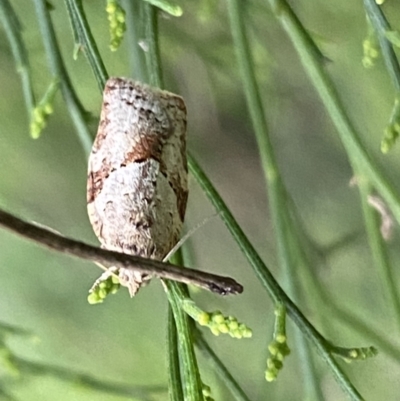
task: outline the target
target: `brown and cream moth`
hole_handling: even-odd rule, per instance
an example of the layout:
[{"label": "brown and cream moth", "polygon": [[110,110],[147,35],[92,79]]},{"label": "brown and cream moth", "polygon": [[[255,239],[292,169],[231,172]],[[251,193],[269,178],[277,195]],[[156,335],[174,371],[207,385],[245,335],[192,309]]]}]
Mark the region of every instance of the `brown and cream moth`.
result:
[{"label": "brown and cream moth", "polygon": [[[182,230],[188,195],[186,147],[186,109],[184,101],[180,96],[125,78],[110,78],[105,85],[99,126],[89,159],[87,197],[89,219],[103,248],[153,259],[162,260],[178,241]],[[141,273],[121,268],[119,274],[121,284],[127,286],[131,296],[135,295],[142,283],[151,278]]]}]

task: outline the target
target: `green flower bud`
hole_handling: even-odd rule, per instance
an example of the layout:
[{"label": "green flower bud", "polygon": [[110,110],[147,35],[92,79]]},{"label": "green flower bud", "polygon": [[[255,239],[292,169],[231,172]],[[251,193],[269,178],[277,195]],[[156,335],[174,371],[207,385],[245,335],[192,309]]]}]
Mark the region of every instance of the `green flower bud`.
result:
[{"label": "green flower bud", "polygon": [[244,338],[251,338],[252,336],[252,330],[250,328],[246,328],[242,333]]},{"label": "green flower bud", "polygon": [[237,321],[231,320],[233,321],[229,321],[228,326],[231,331],[235,331],[235,330],[239,329],[239,325]]},{"label": "green flower bud", "polygon": [[210,397],[211,395],[211,389],[207,384],[206,386],[203,382],[203,385],[202,392],[205,397]]},{"label": "green flower bud", "polygon": [[110,290],[110,293],[113,294],[114,294],[119,290],[120,286],[119,284],[113,284]]},{"label": "green flower bud", "polygon": [[223,334],[225,334],[229,332],[229,329],[227,324],[223,323],[218,325],[218,330]]},{"label": "green flower bud", "polygon": [[276,341],[272,341],[268,346],[268,349],[271,354],[272,355],[276,355],[279,351],[279,346]]},{"label": "green flower bud", "polygon": [[124,34],[126,30],[126,21],[125,12],[116,0],[108,0],[106,11],[108,15],[109,26],[110,36],[110,47],[111,51],[116,51],[120,45],[122,41]]},{"label": "green flower bud", "polygon": [[202,326],[205,326],[209,324],[210,320],[210,315],[206,312],[202,311],[197,318],[197,322]]},{"label": "green flower bud", "polygon": [[94,292],[93,292],[89,294],[87,298],[89,304],[95,304],[103,302],[103,300]]},{"label": "green flower bud", "polygon": [[43,110],[44,114],[48,115],[52,114],[54,110],[52,104],[50,103],[46,103],[45,105],[44,103]]},{"label": "green flower bud", "polygon": [[276,372],[275,372],[268,370],[265,373],[265,377],[266,381],[271,382],[276,380],[277,376]]},{"label": "green flower bud", "polygon": [[359,354],[356,349],[351,350],[349,352],[349,356],[353,359],[358,359],[356,358],[360,355]]},{"label": "green flower bud", "polygon": [[278,334],[276,337],[276,341],[281,344],[285,343],[287,339],[286,335],[282,334]]},{"label": "green flower bud", "polygon": [[102,288],[99,288],[98,292],[98,296],[102,299],[105,299],[108,293],[106,289]]},{"label": "green flower bud", "polygon": [[99,288],[102,289],[107,289],[108,286],[109,288],[108,281],[108,280],[104,281],[103,281],[99,283]]},{"label": "green flower bud", "polygon": [[111,1],[107,3],[106,9],[107,13],[112,14],[114,14],[115,13],[117,8],[117,4],[114,2]]},{"label": "green flower bud", "polygon": [[217,328],[213,326],[214,327],[210,327],[210,329],[213,335],[218,336],[219,336],[220,332],[219,332],[218,328]]},{"label": "green flower bud", "polygon": [[219,312],[217,314],[213,315],[212,320],[214,322],[217,324],[221,324],[225,322],[225,319],[223,315]]},{"label": "green flower bud", "polygon": [[232,333],[234,338],[240,339],[242,338],[242,334],[241,331],[237,330]]}]

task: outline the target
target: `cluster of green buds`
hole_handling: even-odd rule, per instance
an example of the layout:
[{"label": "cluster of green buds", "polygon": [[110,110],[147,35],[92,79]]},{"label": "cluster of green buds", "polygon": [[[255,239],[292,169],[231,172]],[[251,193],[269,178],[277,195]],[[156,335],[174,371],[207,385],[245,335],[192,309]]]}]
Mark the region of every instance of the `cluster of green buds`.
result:
[{"label": "cluster of green buds", "polygon": [[400,124],[398,123],[394,123],[396,124],[391,124],[385,128],[384,133],[384,135],[381,142],[381,152],[385,154],[389,152],[395,144],[400,133]]},{"label": "cluster of green buds", "polygon": [[109,26],[110,36],[110,47],[111,51],[116,51],[119,47],[122,41],[124,34],[126,30],[126,18],[124,9],[122,8],[117,0],[107,0],[106,11],[108,15]]},{"label": "cluster of green buds", "polygon": [[120,283],[118,278],[114,275],[110,275],[110,276],[103,280],[99,280],[91,289],[87,299],[90,304],[95,304],[102,303],[106,297],[110,294],[115,294],[120,287]]},{"label": "cluster of green buds", "polygon": [[243,323],[238,322],[236,318],[232,316],[224,316],[219,310],[211,313],[205,311],[198,307],[192,299],[188,297],[183,297],[180,301],[183,309],[187,314],[201,326],[207,326],[215,336],[222,334],[228,334],[233,338],[241,339],[242,338],[250,338],[252,335],[252,330]]},{"label": "cluster of green buds", "polygon": [[373,357],[377,355],[378,351],[375,347],[371,346],[369,347],[351,348],[347,348],[339,347],[331,345],[331,352],[336,355],[342,358],[345,362],[350,363],[350,362],[358,360],[358,361]]},{"label": "cluster of green buds", "polygon": [[363,42],[363,54],[362,63],[365,68],[372,68],[375,64],[376,59],[378,58],[380,53],[378,39],[374,28],[368,16],[366,20],[367,22],[367,30],[368,28],[367,36]]},{"label": "cluster of green buds", "polygon": [[219,311],[217,311],[210,313],[202,311],[195,320],[202,326],[206,326],[210,329],[213,334],[217,336],[221,334],[229,334],[233,338],[241,339],[242,338],[248,338],[252,337],[252,330],[243,323],[239,323],[235,317],[231,316],[225,316]]},{"label": "cluster of green buds", "polygon": [[372,68],[375,64],[376,59],[379,57],[379,48],[375,36],[368,36],[363,42],[363,54],[362,63],[365,68]]},{"label": "cluster of green buds", "polygon": [[58,80],[54,79],[50,85],[42,99],[39,103],[32,111],[31,115],[30,130],[30,134],[33,139],[39,138],[40,134],[47,124],[48,118],[53,112],[53,103],[56,92],[58,88]]},{"label": "cluster of green buds", "polygon": [[283,368],[283,362],[284,358],[290,354],[290,350],[287,344],[287,339],[285,335],[277,335],[274,339],[268,346],[268,348],[270,355],[267,361],[267,368],[265,374],[265,379],[269,382],[276,381],[279,371]]},{"label": "cluster of green buds", "polygon": [[274,310],[275,318],[275,322],[274,333],[272,342],[268,346],[269,354],[270,354],[267,360],[267,368],[265,374],[265,379],[269,382],[276,381],[279,372],[283,367],[283,362],[284,358],[290,354],[290,350],[287,343],[286,330],[286,309],[283,303],[277,303]]},{"label": "cluster of green buds", "polygon": [[398,97],[396,97],[395,100],[391,117],[389,125],[385,128],[384,135],[381,142],[381,152],[385,154],[389,152],[396,142],[399,136],[400,132],[400,102]]}]

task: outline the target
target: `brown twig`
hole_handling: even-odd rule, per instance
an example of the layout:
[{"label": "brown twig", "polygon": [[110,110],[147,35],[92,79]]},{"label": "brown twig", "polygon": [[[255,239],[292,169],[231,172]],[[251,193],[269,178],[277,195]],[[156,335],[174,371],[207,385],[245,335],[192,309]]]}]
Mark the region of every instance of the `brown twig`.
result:
[{"label": "brown twig", "polygon": [[59,235],[52,231],[24,221],[0,209],[0,226],[8,229],[22,236],[50,249],[63,253],[72,255],[77,257],[106,265],[110,265],[130,269],[134,269],[140,272],[148,274],[154,277],[161,278],[198,286],[221,295],[242,293],[243,287],[232,278],[220,276],[163,262],[106,250],[96,247]]}]

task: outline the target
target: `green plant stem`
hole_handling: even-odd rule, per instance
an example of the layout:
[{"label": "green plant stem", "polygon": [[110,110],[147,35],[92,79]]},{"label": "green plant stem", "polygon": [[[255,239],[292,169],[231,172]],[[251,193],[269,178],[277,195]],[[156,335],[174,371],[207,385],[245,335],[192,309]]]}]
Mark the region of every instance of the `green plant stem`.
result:
[{"label": "green plant stem", "polygon": [[87,156],[90,152],[92,142],[92,138],[86,123],[86,113],[77,96],[73,88],[62,59],[56,39],[54,30],[49,13],[46,0],[33,0],[35,5],[36,11],[38,17],[39,25],[48,61],[52,74],[58,78],[60,82],[60,86],[62,94],[76,129],[78,137]]},{"label": "green plant stem", "polygon": [[381,49],[385,64],[395,88],[396,92],[400,92],[400,67],[391,42],[386,38],[385,33],[392,30],[380,6],[376,2],[375,0],[364,0],[364,6],[367,14],[377,34]]},{"label": "green plant stem", "polygon": [[251,401],[226,367],[214,352],[202,335],[198,330],[195,330],[195,342],[200,351],[201,351],[208,360],[211,366],[215,371],[225,385],[230,391],[235,399],[235,400],[240,401]]},{"label": "green plant stem", "polygon": [[144,13],[143,5],[144,7],[143,1],[138,1],[124,0],[123,5],[127,16],[126,20],[127,30],[128,53],[131,70],[133,78],[144,82],[148,81],[146,68],[145,67],[144,52],[139,45],[139,42],[143,36],[144,29],[142,17]]},{"label": "green plant stem", "polygon": [[[346,310],[340,309],[334,305],[334,300],[329,298],[325,293],[324,296],[319,298],[324,302],[328,302],[335,317],[335,321],[339,320],[339,324],[344,324],[352,328],[354,332],[361,333],[377,346],[380,352],[385,353],[387,357],[391,359],[394,363],[399,364],[400,362],[400,348],[393,343],[393,337],[389,337],[391,334],[384,329],[383,332],[378,332],[377,330],[371,329],[370,324],[367,324],[361,319],[351,310]],[[385,334],[386,335],[391,339],[384,339]]]},{"label": "green plant stem", "polygon": [[[173,314],[179,341],[179,356],[181,372],[181,378],[183,385],[184,401],[203,401],[202,387],[202,383],[195,353],[189,317],[183,310],[180,304],[178,292],[182,291],[187,294],[187,287],[170,281],[164,281],[164,285]],[[157,12],[156,8],[149,4],[144,4],[145,24],[146,39],[148,50],[146,53],[146,59],[147,69],[151,85],[163,88],[163,83],[160,56],[160,52],[158,44],[158,29]],[[179,250],[172,258],[178,264],[182,265],[182,255]],[[169,353],[174,352],[170,348]]]},{"label": "green plant stem", "polygon": [[74,43],[77,45],[86,48],[84,54],[87,56],[98,85],[100,91],[103,91],[104,86],[108,76],[107,72],[96,45],[86,18],[81,0],[65,0],[67,6],[67,10],[71,12],[70,17],[72,24],[71,24],[74,31],[74,37],[78,39],[80,43]]},{"label": "green plant stem", "polygon": [[305,70],[319,95],[333,122],[337,129],[338,133],[347,153],[352,165],[357,167],[358,171],[365,175],[374,187],[382,196],[398,222],[400,223],[400,199],[397,193],[393,189],[391,184],[386,180],[373,161],[362,144],[359,136],[349,119],[332,83],[313,47],[312,42],[303,26],[291,8],[285,0],[269,0],[273,11],[290,38],[299,56]]},{"label": "green plant stem", "polygon": [[185,401],[203,401],[202,390],[202,384],[194,350],[189,317],[181,308],[175,289],[176,284],[169,281],[164,281],[167,292],[167,296],[173,312],[179,340],[179,354],[181,365],[181,372],[182,376],[184,397]]},{"label": "green plant stem", "polygon": [[400,331],[400,302],[397,291],[396,285],[396,281],[392,274],[392,266],[390,266],[389,258],[386,246],[380,230],[380,221],[377,213],[368,202],[368,198],[372,193],[372,189],[368,182],[361,179],[358,183],[360,191],[365,224],[368,237],[368,240],[374,262],[383,292],[386,296],[388,301],[388,307],[392,309],[393,315],[393,320],[396,324],[396,329]]},{"label": "green plant stem", "polygon": [[146,46],[148,46],[148,50],[146,52],[146,59],[147,69],[149,76],[149,81],[150,85],[161,88],[164,88],[160,58],[160,53],[158,39],[158,29],[157,8],[146,2],[143,6],[144,10],[144,16],[146,23],[145,27],[146,37]]},{"label": "green plant stem", "polygon": [[[309,297],[313,299],[316,304],[329,305],[329,318],[325,319],[326,331],[329,332],[331,328],[331,322],[336,322],[335,325],[350,327],[354,333],[360,333],[379,349],[379,351],[384,353],[396,363],[400,363],[400,351],[390,340],[383,338],[391,334],[383,327],[383,332],[379,332],[371,328],[371,323],[366,323],[355,313],[351,307],[344,309],[336,305],[335,301],[323,287],[314,284],[307,287]],[[304,255],[299,257],[299,266],[301,277],[311,284],[315,281],[315,273],[309,268]],[[316,251],[319,255],[319,251]]]},{"label": "green plant stem", "polygon": [[[388,340],[383,337],[391,335],[383,327],[383,334],[371,328],[371,323],[367,324],[360,319],[350,306],[346,310],[335,305],[335,301],[324,288],[323,286],[315,284],[316,278],[315,271],[309,268],[310,263],[308,255],[312,251],[319,260],[323,257],[322,253],[310,239],[303,230],[300,235],[310,243],[305,243],[301,248],[301,252],[297,255],[299,274],[307,284],[308,297],[314,300],[315,304],[329,305],[328,319],[323,319],[328,333],[331,329],[331,322],[337,322],[333,325],[345,326],[349,327],[356,333],[363,333],[364,337],[393,360],[396,364],[400,362],[400,350]],[[332,246],[328,246],[326,251],[323,251],[324,254],[334,251],[337,246],[337,242]],[[298,217],[296,223],[296,227],[302,229],[302,222]],[[320,260],[314,264],[321,265]],[[311,249],[306,254],[307,248]],[[321,397],[315,399],[323,399]]]},{"label": "green plant stem", "polygon": [[16,65],[17,72],[20,74],[25,103],[29,119],[31,118],[31,113],[35,106],[35,99],[32,86],[31,77],[31,71],[29,63],[27,51],[22,38],[21,31],[21,27],[17,16],[9,1],[7,0],[0,0],[0,20],[3,26],[11,48]]},{"label": "green plant stem", "polygon": [[[296,275],[296,260],[294,256],[298,242],[294,238],[296,233],[288,228],[290,217],[286,195],[286,191],[276,160],[273,147],[270,139],[261,98],[255,76],[254,65],[247,38],[241,11],[242,3],[236,0],[228,0],[228,10],[234,47],[249,111],[258,146],[262,167],[268,190],[269,207],[273,223],[277,245],[279,265],[284,274],[291,296],[295,299],[299,299],[298,291],[294,283]],[[310,350],[308,349],[308,345],[297,331],[295,339],[297,344],[295,348],[302,356],[304,369],[302,370],[307,391],[312,397],[317,398],[320,390],[316,377]]]},{"label": "green plant stem", "polygon": [[173,312],[171,306],[169,306],[168,311],[168,378],[169,400],[172,401],[179,401],[184,400],[181,378],[180,371],[179,351],[178,346],[178,339],[176,326],[174,317]]},{"label": "green plant stem", "polygon": [[329,348],[325,339],[306,318],[279,285],[252,245],[231,213],[207,177],[193,158],[189,155],[189,164],[190,170],[218,212],[233,237],[248,260],[258,278],[266,289],[276,304],[279,301],[283,303],[287,309],[287,313],[303,334],[316,348],[321,357],[328,365],[332,371],[336,379],[340,384],[344,391],[351,396],[353,400],[362,400],[362,398],[342,370],[331,354]]},{"label": "green plant stem", "polygon": [[274,302],[283,301],[286,305],[291,304],[292,308],[288,307],[293,311],[297,311],[297,307],[292,302],[276,281],[269,270],[260,257],[246,236],[221,197],[197,162],[189,152],[188,157],[188,162],[190,171],[205,193],[215,208],[231,234],[238,244],[240,249],[246,257],[253,268],[257,276],[268,292]]},{"label": "green plant stem", "polygon": [[[247,401],[248,399],[245,393],[239,386],[227,369],[213,352],[205,340],[201,337],[201,342],[204,346],[201,351],[205,352],[212,367],[214,367],[224,381],[226,386],[231,390],[233,395],[240,401]],[[147,61],[153,70],[158,70],[158,59],[157,52],[154,51],[150,56],[148,55]],[[187,297],[187,292],[183,290],[183,286],[175,286],[177,300],[181,300]],[[186,254],[187,248],[187,244],[179,251],[185,262],[184,266],[190,266],[190,262],[188,263]],[[127,19],[128,33],[133,32],[135,27],[136,23],[129,18]],[[174,357],[176,363],[177,354],[174,354],[176,347],[170,347],[168,356],[169,360]],[[146,82],[146,75],[138,73],[137,77],[141,80]],[[142,59],[144,54],[145,53],[138,51],[137,56]],[[169,335],[174,335],[170,331],[171,329],[170,320],[169,323],[168,329]],[[154,47],[158,47],[157,42],[152,42]],[[141,60],[136,60],[136,63],[141,64]],[[170,390],[175,394],[175,389]],[[134,63],[133,68],[136,71],[135,64]],[[133,26],[129,27],[132,22]],[[130,12],[129,15],[134,16]],[[162,80],[159,77],[158,80]],[[179,389],[177,393],[179,395]],[[181,398],[175,398],[179,400]]]},{"label": "green plant stem", "polygon": [[241,15],[240,4],[239,0],[228,0],[228,10],[230,17],[232,36],[247,102],[258,146],[262,166],[268,189],[268,193],[270,208],[277,239],[279,263],[288,276],[292,273],[291,270],[292,263],[289,250],[290,245],[289,233],[286,224],[288,217],[286,206],[287,205],[285,192],[275,157],[272,145],[270,141],[262,104],[252,65],[252,59],[244,30],[244,23]]},{"label": "green plant stem", "polygon": [[29,361],[25,359],[14,356],[12,360],[16,365],[19,371],[22,373],[33,375],[49,375],[61,380],[71,383],[79,384],[83,387],[89,388],[93,390],[109,393],[109,394],[131,398],[133,397],[145,400],[154,399],[150,397],[152,393],[166,393],[166,386],[126,386],[94,378],[88,375],[77,372],[71,370],[36,362]]}]

